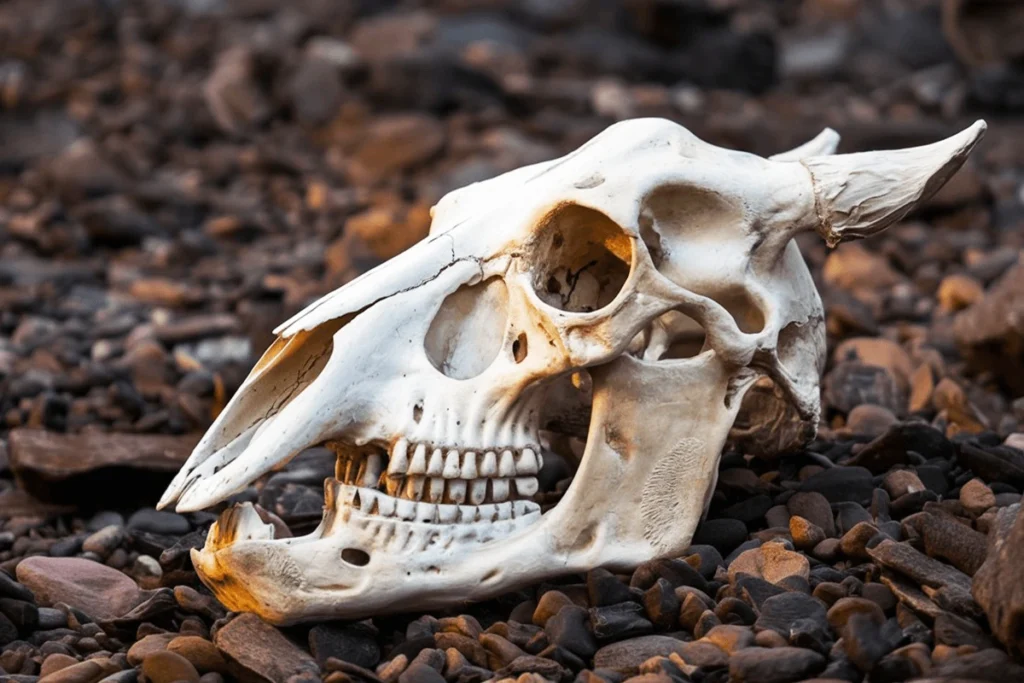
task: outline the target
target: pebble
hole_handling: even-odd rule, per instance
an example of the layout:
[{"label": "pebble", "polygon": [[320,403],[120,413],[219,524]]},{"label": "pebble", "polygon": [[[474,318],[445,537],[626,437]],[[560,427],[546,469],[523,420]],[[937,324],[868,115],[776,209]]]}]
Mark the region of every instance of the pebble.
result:
[{"label": "pebble", "polygon": [[180,654],[167,650],[149,653],[144,659],[142,665],[142,672],[148,681],[152,683],[172,683],[183,681],[190,683],[198,683],[200,676],[193,664]]},{"label": "pebble", "polygon": [[805,580],[809,578],[810,567],[807,558],[800,554],[787,549],[778,543],[768,543],[756,548],[745,551],[729,564],[728,573],[730,581],[735,581],[738,574],[742,573],[761,578],[773,584],[778,584],[790,577],[798,577]]},{"label": "pebble", "polygon": [[820,601],[812,596],[796,592],[786,592],[768,598],[760,605],[760,613],[754,625],[755,632],[771,630],[788,639],[792,623],[800,619],[808,619],[819,622],[823,627],[827,625],[827,613],[825,605]]},{"label": "pebble", "polygon": [[836,535],[833,513],[829,501],[819,492],[797,492],[787,500],[787,508],[792,516],[799,516],[823,530],[826,537],[832,537]]},{"label": "pebble", "polygon": [[78,558],[59,558],[31,557],[17,564],[17,579],[32,591],[41,605],[49,606],[61,601],[95,618],[108,619],[121,616],[129,611],[140,601],[141,596],[137,584],[122,573],[98,563]]},{"label": "pebble", "polygon": [[274,628],[250,612],[236,617],[218,629],[214,638],[214,643],[226,658],[232,661],[249,676],[256,677],[261,676],[270,680],[284,680],[295,674],[317,674],[318,668],[315,660]]},{"label": "pebble", "polygon": [[971,480],[962,486],[960,492],[960,502],[964,509],[975,516],[979,516],[987,510],[995,505],[995,495],[989,487],[979,479],[976,478]]},{"label": "pebble", "polygon": [[140,509],[129,517],[127,524],[127,530],[134,532],[142,531],[151,533],[169,535],[180,535],[190,532],[191,526],[184,516],[164,510],[146,509]]},{"label": "pebble", "polygon": [[196,636],[178,636],[168,642],[166,646],[166,650],[185,658],[200,673],[212,672],[227,673],[227,663],[216,646],[207,639]]},{"label": "pebble", "polygon": [[101,557],[106,557],[124,541],[124,533],[121,526],[115,525],[109,525],[93,533],[84,540],[81,547],[83,551],[95,553]]},{"label": "pebble", "polygon": [[636,673],[643,662],[655,656],[667,656],[673,653],[682,656],[684,642],[662,635],[646,635],[603,646],[594,654],[594,669],[609,669],[628,676]]},{"label": "pebble", "polygon": [[862,467],[836,467],[823,470],[811,476],[800,484],[799,491],[821,493],[829,503],[843,502],[847,501],[863,504],[869,504],[874,487],[870,471]]},{"label": "pebble", "polygon": [[825,667],[826,659],[820,654],[807,649],[784,646],[771,648],[757,647],[746,648],[729,658],[729,670],[730,680],[739,683],[790,683],[807,679],[822,671]]}]

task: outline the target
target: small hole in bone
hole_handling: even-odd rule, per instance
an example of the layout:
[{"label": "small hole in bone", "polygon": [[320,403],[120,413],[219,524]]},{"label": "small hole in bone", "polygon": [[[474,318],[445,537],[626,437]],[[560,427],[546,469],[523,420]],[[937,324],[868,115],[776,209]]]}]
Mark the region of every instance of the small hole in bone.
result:
[{"label": "small hole in bone", "polygon": [[421,421],[423,413],[423,407],[421,403],[416,403],[413,408],[413,418],[414,422],[418,424]]},{"label": "small hole in bone", "polygon": [[646,346],[643,350],[643,358],[649,361],[693,358],[703,351],[706,340],[705,330],[696,320],[676,311],[671,311],[657,318],[646,331]]},{"label": "small hole in bone", "polygon": [[366,566],[370,560],[369,554],[362,550],[354,548],[345,548],[341,553],[341,559],[348,564],[359,567]]},{"label": "small hole in bone", "polygon": [[512,350],[514,359],[517,364],[522,362],[526,357],[528,348],[527,337],[525,333],[520,333],[512,345]]},{"label": "small hole in bone", "polygon": [[445,299],[429,327],[424,343],[426,354],[435,368],[447,376],[456,379],[467,379],[477,376],[489,367],[499,352],[505,339],[508,314],[508,292],[504,281],[499,278],[492,278],[478,284],[462,286]]},{"label": "small hole in bone", "polygon": [[489,583],[500,579],[501,575],[501,571],[498,569],[493,569],[482,577],[481,583]]},{"label": "small hole in bone", "polygon": [[599,211],[574,204],[565,204],[555,209],[541,222],[534,245],[531,264],[534,272],[534,289],[542,301],[561,310],[575,312],[592,312],[607,306],[616,297],[629,277],[632,255],[631,239],[620,226]]}]

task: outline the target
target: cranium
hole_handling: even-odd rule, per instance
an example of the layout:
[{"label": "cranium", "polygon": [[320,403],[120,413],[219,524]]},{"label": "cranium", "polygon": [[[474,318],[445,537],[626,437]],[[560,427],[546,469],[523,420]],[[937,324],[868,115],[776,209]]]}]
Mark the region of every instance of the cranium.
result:
[{"label": "cranium", "polygon": [[[159,504],[187,512],[221,502],[308,447],[328,443],[338,452],[337,475],[325,483],[325,511],[320,527],[305,537],[279,538],[250,503],[224,511],[192,558],[200,576],[226,606],[281,623],[429,608],[482,599],[555,575],[599,566],[624,571],[654,557],[678,555],[687,547],[715,483],[718,459],[748,388],[768,377],[780,402],[807,424],[802,438],[812,437],[819,415],[819,383],[825,350],[822,304],[793,238],[799,232],[816,231],[830,244],[866,236],[902,218],[949,179],[984,133],[983,122],[932,146],[832,156],[838,137],[830,130],[794,151],[769,159],[709,145],[670,120],[642,119],[617,123],[566,157],[526,167],[450,193],[434,208],[431,232],[422,242],[309,306],[275,331],[279,335],[197,447]],[[557,504],[545,510],[534,500],[544,447],[542,430],[555,425],[581,425],[587,438],[573,479]],[[786,412],[759,400],[764,419],[782,419]]]}]

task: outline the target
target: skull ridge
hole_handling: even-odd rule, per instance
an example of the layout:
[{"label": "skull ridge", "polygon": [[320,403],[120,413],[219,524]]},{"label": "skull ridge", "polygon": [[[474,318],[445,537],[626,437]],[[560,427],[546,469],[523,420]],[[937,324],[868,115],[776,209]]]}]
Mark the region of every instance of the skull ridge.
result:
[{"label": "skull ridge", "polygon": [[[812,438],[819,415],[818,387],[825,351],[822,305],[793,237],[803,231],[819,232],[829,243],[878,232],[925,200],[958,168],[984,131],[983,123],[931,146],[880,153],[832,155],[838,138],[830,130],[793,152],[768,159],[711,146],[671,121],[643,119],[617,123],[568,156],[513,171],[449,194],[434,209],[431,233],[424,241],[313,304],[276,330],[279,335],[200,443],[159,503],[185,512],[215,505],[311,446],[326,445],[338,453],[335,477],[325,482],[325,510],[319,528],[305,537],[280,538],[249,503],[226,509],[193,559],[200,576],[225,605],[281,623],[437,607],[494,596],[528,582],[600,566],[626,570],[655,557],[679,555],[686,548],[714,487],[718,459],[749,388],[764,377],[784,411],[754,405],[754,420],[793,413],[805,426],[797,441]],[[565,490],[540,490],[544,458],[559,449],[576,471]]]}]

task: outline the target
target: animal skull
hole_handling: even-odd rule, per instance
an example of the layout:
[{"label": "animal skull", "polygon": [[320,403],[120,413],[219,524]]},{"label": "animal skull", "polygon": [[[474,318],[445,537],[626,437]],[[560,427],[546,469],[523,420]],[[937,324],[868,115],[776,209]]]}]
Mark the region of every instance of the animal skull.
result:
[{"label": "animal skull", "polygon": [[[839,137],[830,129],[797,150],[769,159],[711,146],[668,120],[642,119],[617,123],[566,157],[526,167],[450,193],[434,208],[432,233],[422,242],[311,305],[277,330],[278,336],[172,483],[159,504],[190,512],[216,504],[310,446],[327,443],[338,453],[336,478],[325,481],[325,511],[320,527],[306,537],[279,538],[251,504],[235,505],[221,515],[193,560],[201,578],[230,609],[254,611],[275,624],[433,608],[494,596],[528,582],[600,566],[625,571],[647,560],[685,551],[715,484],[718,459],[746,392],[761,377],[770,379],[776,395],[807,424],[802,439],[812,437],[820,413],[818,393],[825,349],[822,304],[792,236],[815,230],[830,244],[871,234],[898,220],[939,188],[962,163],[985,130],[983,121],[944,141],[919,148],[832,156]],[[573,479],[558,503],[543,511],[536,495],[544,450],[543,429],[576,424],[585,428],[586,446]],[[760,401],[753,416],[780,419],[786,412]]]}]

